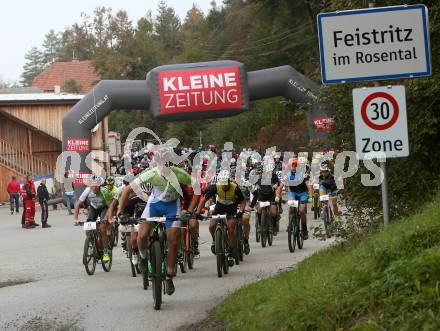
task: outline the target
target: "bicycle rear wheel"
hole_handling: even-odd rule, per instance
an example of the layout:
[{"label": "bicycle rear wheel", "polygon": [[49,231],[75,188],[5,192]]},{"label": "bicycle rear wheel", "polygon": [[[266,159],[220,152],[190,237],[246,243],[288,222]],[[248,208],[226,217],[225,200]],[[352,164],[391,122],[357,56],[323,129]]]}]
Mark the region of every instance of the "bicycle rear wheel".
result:
[{"label": "bicycle rear wheel", "polygon": [[108,262],[104,263],[101,259],[101,264],[103,269],[105,272],[109,272],[111,270],[112,264],[112,249],[109,248],[109,258],[110,258]]},{"label": "bicycle rear wheel", "polygon": [[239,224],[236,224],[235,230],[234,231],[235,235],[235,239],[234,256],[235,264],[238,265],[239,265],[240,261],[239,256],[240,245],[239,230]]},{"label": "bicycle rear wheel", "polygon": [[229,263],[226,251],[228,246],[227,241],[227,228],[228,227],[224,226],[223,231],[222,251],[223,261],[222,259],[223,265],[223,272],[225,275],[228,274],[229,270]]},{"label": "bicycle rear wheel", "polygon": [[239,260],[242,261],[244,260],[244,242],[243,229],[241,224],[238,225],[239,234],[238,239],[239,237],[239,252],[238,250],[239,256]]},{"label": "bicycle rear wheel", "polygon": [[256,242],[258,243],[260,242],[261,232],[261,218],[258,217],[258,214],[256,214],[255,219],[255,226],[256,238]]},{"label": "bicycle rear wheel", "polygon": [[187,261],[188,269],[192,270],[194,265],[194,249],[193,245],[192,236],[188,228],[188,233],[186,237],[187,238],[185,246],[185,253],[187,256]]},{"label": "bicycle rear wheel", "polygon": [[304,240],[302,236],[302,224],[297,216],[297,224],[295,225],[296,231],[296,237],[297,245],[299,249],[302,249],[303,247]]},{"label": "bicycle rear wheel", "polygon": [[294,209],[289,217],[288,230],[287,229],[288,235],[288,244],[289,250],[292,254],[295,250],[296,242],[294,237],[294,233],[295,229],[294,228],[294,223],[295,225],[294,219],[296,216],[296,210]]},{"label": "bicycle rear wheel", "polygon": [[221,230],[217,229],[215,233],[215,248],[216,256],[217,270],[217,274],[219,278],[222,277],[223,264],[224,254],[222,246],[222,239],[223,241]]},{"label": "bicycle rear wheel", "polygon": [[86,273],[89,275],[93,275],[96,269],[96,249],[95,245],[94,238],[87,234],[84,245],[83,258],[83,263],[85,267]]},{"label": "bicycle rear wheel", "polygon": [[267,212],[264,210],[262,210],[261,217],[261,228],[260,232],[261,238],[260,237],[261,243],[262,248],[266,247],[267,233],[268,223],[267,216]]},{"label": "bicycle rear wheel", "polygon": [[154,305],[154,309],[158,310],[161,308],[162,298],[162,294],[163,276],[161,267],[163,259],[161,246],[159,241],[155,240],[151,246],[151,255],[152,277],[153,297]]},{"label": "bicycle rear wheel", "polygon": [[273,219],[270,213],[268,213],[267,218],[268,216],[268,223],[267,221],[268,228],[267,226],[268,230],[267,241],[269,246],[272,246],[273,240]]},{"label": "bicycle rear wheel", "polygon": [[113,247],[117,247],[119,238],[119,230],[117,226],[115,226],[114,230],[114,234]]},{"label": "bicycle rear wheel", "polygon": [[315,221],[319,216],[319,194],[315,193],[313,199],[313,201],[314,205],[313,204],[314,217]]}]

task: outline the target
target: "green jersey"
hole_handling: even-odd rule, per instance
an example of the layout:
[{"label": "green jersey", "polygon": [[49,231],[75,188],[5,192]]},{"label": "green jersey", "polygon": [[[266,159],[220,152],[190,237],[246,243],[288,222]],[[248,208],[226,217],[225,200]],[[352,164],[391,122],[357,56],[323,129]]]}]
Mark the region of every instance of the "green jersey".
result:
[{"label": "green jersey", "polygon": [[162,201],[171,201],[179,199],[179,193],[181,192],[180,185],[192,185],[192,179],[190,174],[184,170],[174,166],[168,168],[169,173],[164,174],[167,176],[165,177],[161,175],[158,168],[156,167],[141,173],[138,179],[141,183],[149,183],[153,186],[152,195],[155,198],[157,198]]},{"label": "green jersey", "polygon": [[118,194],[118,190],[116,186],[113,186],[112,190],[110,190],[106,187],[102,187],[101,190],[102,195],[106,206],[109,207],[111,203],[117,195]]}]

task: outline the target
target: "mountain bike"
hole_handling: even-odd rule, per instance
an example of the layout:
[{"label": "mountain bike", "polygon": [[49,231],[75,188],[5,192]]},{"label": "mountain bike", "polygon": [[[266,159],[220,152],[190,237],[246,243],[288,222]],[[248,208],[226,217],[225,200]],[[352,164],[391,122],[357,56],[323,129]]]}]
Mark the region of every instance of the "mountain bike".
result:
[{"label": "mountain bike", "polygon": [[327,238],[330,238],[332,234],[332,226],[334,223],[334,214],[329,202],[330,200],[330,195],[326,194],[327,195],[321,195],[320,198],[320,202],[322,205],[322,210],[324,225],[325,230]]},{"label": "mountain bike", "polygon": [[260,226],[260,235],[261,245],[263,248],[266,247],[266,240],[268,244],[270,246],[271,246],[273,241],[273,226],[272,217],[270,211],[270,207],[271,203],[268,201],[260,201],[259,204],[261,209]]},{"label": "mountain bike", "polygon": [[314,218],[315,220],[319,218],[321,214],[320,197],[319,188],[320,190],[320,186],[318,183],[314,183],[316,184],[313,184],[313,206],[312,208],[314,212]]},{"label": "mountain bike", "polygon": [[228,234],[226,221],[227,215],[212,215],[210,218],[217,221],[217,225],[215,231],[214,239],[215,245],[215,250],[217,269],[217,274],[219,278],[224,274],[228,274],[231,261],[233,265],[233,261],[228,259],[229,254],[228,251],[227,236]]},{"label": "mountain bike", "polygon": [[165,224],[167,217],[151,217],[146,219],[151,225],[151,230],[149,240],[149,244],[147,264],[148,275],[152,285],[153,293],[154,309],[158,310],[161,308],[162,300],[162,294],[165,293],[166,267],[167,245],[167,236]]},{"label": "mountain bike", "polygon": [[[134,218],[130,218],[126,220],[121,220],[116,223],[120,226],[121,238],[124,238],[125,242],[125,246],[126,256],[129,260],[132,277],[136,277],[140,270],[138,265],[133,264],[132,258],[133,256],[133,249],[132,245],[131,236],[132,230],[137,232],[139,227],[138,223],[138,219]],[[144,286],[146,290],[148,287],[148,277],[147,282]]]},{"label": "mountain bike", "polygon": [[287,229],[288,235],[288,244],[289,250],[292,254],[294,252],[297,244],[298,248],[301,249],[303,248],[303,239],[301,235],[302,225],[300,221],[299,206],[299,201],[292,199],[293,200],[288,200],[289,212],[288,225]]},{"label": "mountain bike", "polygon": [[244,236],[243,227],[241,221],[242,220],[237,219],[237,223],[234,230],[235,238],[236,238],[234,250],[234,255],[235,265],[239,265],[240,261],[243,261],[244,249]]},{"label": "mountain bike", "polygon": [[181,235],[183,240],[182,241],[182,246],[181,251],[182,251],[185,264],[190,270],[193,269],[195,256],[194,251],[194,247],[193,238],[190,231],[190,227],[189,220],[188,221],[182,220],[183,226],[182,225],[183,232]]},{"label": "mountain bike", "polygon": [[187,250],[187,243],[190,244],[191,239],[189,233],[189,220],[185,220],[181,219],[182,225],[180,229],[178,237],[178,241],[177,264],[179,265],[181,273],[186,273],[187,271],[186,267],[189,265],[188,263],[190,252],[189,245]]},{"label": "mountain bike", "polygon": [[107,224],[107,221],[102,221],[98,220],[95,222],[86,222],[83,224],[83,228],[86,234],[84,245],[83,254],[83,262],[87,275],[93,275],[96,269],[97,262],[100,262],[104,271],[109,272],[112,266],[112,254],[113,242],[109,240],[109,245],[108,249],[110,258],[109,261],[104,263],[102,260],[103,255],[102,240],[100,231],[97,228],[99,224]]}]

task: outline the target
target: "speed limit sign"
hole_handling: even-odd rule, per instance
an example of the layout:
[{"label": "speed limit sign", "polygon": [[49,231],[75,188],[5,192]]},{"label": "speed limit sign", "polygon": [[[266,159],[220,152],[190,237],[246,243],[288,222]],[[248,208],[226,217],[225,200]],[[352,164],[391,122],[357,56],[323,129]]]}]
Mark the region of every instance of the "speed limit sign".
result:
[{"label": "speed limit sign", "polygon": [[406,110],[405,90],[404,86],[386,86],[382,87],[364,88],[353,89],[353,95],[354,117],[355,126],[356,148],[359,159],[364,159],[365,154],[370,153],[370,155],[381,152],[385,153],[386,158],[397,157],[404,157],[409,155],[409,149]]}]

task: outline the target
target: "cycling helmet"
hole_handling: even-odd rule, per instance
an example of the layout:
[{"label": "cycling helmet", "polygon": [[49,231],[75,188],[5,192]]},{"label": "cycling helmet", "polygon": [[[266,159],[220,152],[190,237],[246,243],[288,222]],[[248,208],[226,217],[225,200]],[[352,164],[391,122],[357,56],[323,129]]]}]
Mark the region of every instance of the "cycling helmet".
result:
[{"label": "cycling helmet", "polygon": [[254,168],[257,175],[261,175],[263,172],[263,165],[261,163],[257,163],[259,164],[256,164]]},{"label": "cycling helmet", "polygon": [[308,164],[308,158],[304,156],[300,156],[298,159],[299,163],[304,164],[308,165],[306,164]]},{"label": "cycling helmet", "polygon": [[113,185],[115,182],[114,178],[112,176],[108,176],[105,181],[105,185]]},{"label": "cycling helmet", "polygon": [[103,179],[100,177],[96,176],[92,176],[90,179],[90,185],[88,186],[101,186],[103,183]]},{"label": "cycling helmet", "polygon": [[292,158],[289,163],[291,168],[295,167],[296,168],[298,164],[298,158],[294,157],[296,158]]},{"label": "cycling helmet", "polygon": [[223,185],[228,185],[230,181],[230,171],[226,170],[221,170],[217,176],[217,183]]},{"label": "cycling helmet", "polygon": [[328,165],[326,163],[322,163],[320,167],[320,171],[322,172],[327,171],[329,171]]}]

